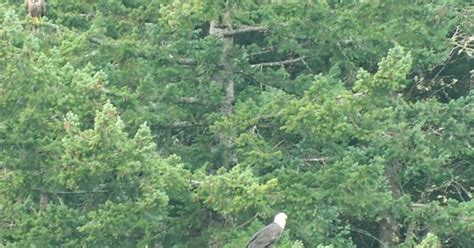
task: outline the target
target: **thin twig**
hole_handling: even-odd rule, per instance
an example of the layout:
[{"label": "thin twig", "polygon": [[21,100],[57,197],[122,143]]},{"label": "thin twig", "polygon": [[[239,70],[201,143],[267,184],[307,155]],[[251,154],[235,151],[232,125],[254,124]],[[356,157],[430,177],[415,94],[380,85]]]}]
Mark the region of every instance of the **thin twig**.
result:
[{"label": "thin twig", "polygon": [[247,225],[250,223],[259,216],[259,213],[256,213],[253,217],[241,224],[236,227],[237,229]]},{"label": "thin twig", "polygon": [[250,56],[258,56],[264,54],[270,53],[275,51],[277,50],[273,47],[266,47],[268,48],[264,48],[257,52],[247,54]]},{"label": "thin twig", "polygon": [[377,241],[383,246],[384,242],[378,238],[373,235],[369,232],[365,230],[354,227],[351,227],[351,230],[367,236]]}]

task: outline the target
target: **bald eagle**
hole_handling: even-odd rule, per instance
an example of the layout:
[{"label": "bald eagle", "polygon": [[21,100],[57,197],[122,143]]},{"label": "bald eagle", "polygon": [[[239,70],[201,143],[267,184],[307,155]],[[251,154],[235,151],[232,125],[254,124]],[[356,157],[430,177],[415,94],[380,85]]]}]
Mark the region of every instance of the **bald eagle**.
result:
[{"label": "bald eagle", "polygon": [[33,23],[36,27],[37,26],[40,24],[40,17],[41,17],[45,14],[46,10],[45,0],[25,0],[25,6],[28,13],[33,19]]},{"label": "bald eagle", "polygon": [[268,225],[257,232],[251,239],[245,248],[264,248],[271,247],[273,243],[275,243],[280,237],[284,229],[286,223],[287,215],[284,213],[279,213],[274,217],[274,222]]}]

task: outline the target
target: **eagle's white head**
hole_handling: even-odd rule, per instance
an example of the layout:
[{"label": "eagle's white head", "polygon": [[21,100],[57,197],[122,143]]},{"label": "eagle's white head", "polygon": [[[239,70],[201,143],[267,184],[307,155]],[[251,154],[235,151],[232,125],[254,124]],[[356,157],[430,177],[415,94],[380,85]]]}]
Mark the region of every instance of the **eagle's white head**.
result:
[{"label": "eagle's white head", "polygon": [[284,228],[286,223],[287,217],[287,215],[285,213],[281,212],[276,215],[274,219],[274,223],[275,223],[281,227],[282,228]]}]

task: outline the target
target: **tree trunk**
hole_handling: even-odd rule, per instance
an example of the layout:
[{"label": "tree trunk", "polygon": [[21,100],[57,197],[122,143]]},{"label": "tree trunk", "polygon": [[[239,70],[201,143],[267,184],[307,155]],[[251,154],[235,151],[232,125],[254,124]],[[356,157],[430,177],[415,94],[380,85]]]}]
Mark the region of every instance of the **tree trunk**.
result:
[{"label": "tree trunk", "polygon": [[40,192],[39,204],[39,208],[41,212],[42,211],[46,209],[48,202],[48,197],[46,193],[42,192]]},{"label": "tree trunk", "polygon": [[[223,42],[223,46],[221,52],[221,57],[219,63],[221,70],[214,75],[214,79],[225,91],[225,96],[220,111],[224,116],[230,116],[233,112],[233,105],[235,97],[233,74],[234,74],[232,58],[230,54],[233,47],[233,37],[230,35],[225,35],[232,31],[232,24],[230,11],[227,6],[220,20],[211,21],[209,30],[210,34],[219,37]],[[220,133],[222,134],[218,134],[219,143],[222,147],[224,151],[223,158],[223,165],[226,166],[236,165],[237,161],[235,154],[233,152],[234,137]]]},{"label": "tree trunk", "polygon": [[379,223],[380,228],[379,231],[380,239],[382,242],[384,248],[387,247],[394,247],[399,241],[399,235],[400,231],[398,222],[393,218],[389,215],[387,213]]},{"label": "tree trunk", "polygon": [[[379,224],[380,229],[379,230],[380,239],[382,242],[383,247],[392,247],[396,246],[399,242],[400,226],[396,219],[388,213],[383,216],[383,217]],[[384,174],[389,184],[390,189],[393,197],[396,199],[400,198],[402,196],[402,192],[398,178],[398,173],[401,168],[401,162],[395,161],[390,164],[386,166]]]}]

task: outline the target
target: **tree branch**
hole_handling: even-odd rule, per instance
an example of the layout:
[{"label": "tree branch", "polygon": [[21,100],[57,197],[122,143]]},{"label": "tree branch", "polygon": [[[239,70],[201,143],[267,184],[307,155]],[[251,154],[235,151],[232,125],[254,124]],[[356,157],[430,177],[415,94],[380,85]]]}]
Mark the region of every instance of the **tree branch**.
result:
[{"label": "tree branch", "polygon": [[273,52],[274,52],[277,50],[273,47],[266,47],[268,48],[264,48],[257,52],[251,53],[249,53],[249,56],[257,56],[270,53]]},{"label": "tree branch", "polygon": [[195,122],[197,123],[185,121],[178,121],[168,124],[159,124],[159,126],[171,128],[186,128],[200,126],[204,126],[204,123],[200,122]]},{"label": "tree branch", "polygon": [[202,104],[204,103],[197,98],[195,97],[181,97],[178,99],[178,103],[187,104]]},{"label": "tree branch", "polygon": [[315,157],[311,158],[301,158],[302,161],[307,162],[323,162],[323,163],[328,159],[325,157]]},{"label": "tree branch", "polygon": [[377,241],[382,245],[384,244],[383,241],[378,238],[370,233],[371,232],[365,231],[367,230],[360,229],[356,227],[351,227],[351,230],[364,235],[369,237],[375,240],[376,241]]},{"label": "tree branch", "polygon": [[46,191],[39,189],[34,189],[40,191],[41,191],[45,193],[52,194],[85,194],[102,193],[107,193],[110,192],[106,190],[102,190],[86,191]]},{"label": "tree branch", "polygon": [[181,65],[187,65],[192,66],[197,65],[197,61],[195,59],[189,58],[178,58],[174,61],[177,61],[175,62]]},{"label": "tree branch", "polygon": [[225,30],[223,33],[224,36],[233,36],[239,34],[251,32],[263,32],[268,30],[268,28],[263,26],[252,26],[242,25],[237,29],[229,30]]},{"label": "tree branch", "polygon": [[259,67],[265,67],[280,66],[288,64],[292,64],[297,62],[302,61],[307,57],[303,56],[302,57],[298,57],[300,58],[286,60],[273,62],[268,62],[256,64],[252,64],[251,66],[252,68]]},{"label": "tree branch", "polygon": [[256,213],[255,215],[248,220],[239,225],[234,228],[236,229],[241,228],[249,224],[250,223],[259,216],[259,213]]}]

